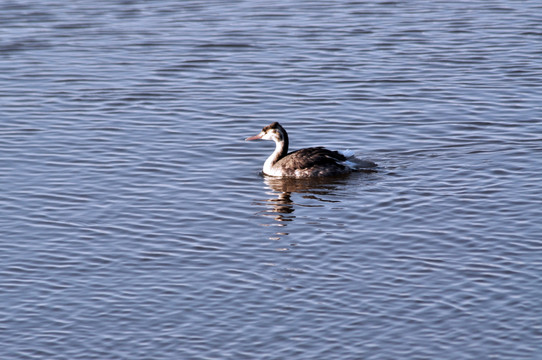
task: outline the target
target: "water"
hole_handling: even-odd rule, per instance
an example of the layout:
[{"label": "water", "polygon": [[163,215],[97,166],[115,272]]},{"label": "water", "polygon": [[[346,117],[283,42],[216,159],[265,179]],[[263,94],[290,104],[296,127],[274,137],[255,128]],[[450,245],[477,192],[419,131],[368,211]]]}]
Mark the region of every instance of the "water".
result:
[{"label": "water", "polygon": [[[542,7],[539,1],[337,1],[330,4],[316,1],[60,1],[4,1],[0,6],[0,186],[0,359],[539,359],[542,352],[542,104]],[[263,178],[259,172],[273,144],[242,141],[273,121],[280,121],[289,132],[292,148],[318,145],[351,150],[381,165],[378,172],[325,181],[285,181]]]}]

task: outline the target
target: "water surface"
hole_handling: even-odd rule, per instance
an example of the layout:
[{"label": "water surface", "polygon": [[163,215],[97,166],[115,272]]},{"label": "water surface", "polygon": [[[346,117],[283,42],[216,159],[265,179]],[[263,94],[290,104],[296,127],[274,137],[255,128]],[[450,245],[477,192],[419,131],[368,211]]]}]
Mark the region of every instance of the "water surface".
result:
[{"label": "water surface", "polygon": [[[0,186],[0,338],[2,359],[534,359],[542,352],[542,224],[542,84],[542,7],[538,1],[376,1],[356,2],[276,1],[71,1],[50,1],[3,2],[0,6]],[[272,143],[242,141],[275,120],[289,131],[292,149],[317,145],[350,150],[379,164],[377,172],[321,181],[286,181],[262,177],[260,168],[273,147]]]}]

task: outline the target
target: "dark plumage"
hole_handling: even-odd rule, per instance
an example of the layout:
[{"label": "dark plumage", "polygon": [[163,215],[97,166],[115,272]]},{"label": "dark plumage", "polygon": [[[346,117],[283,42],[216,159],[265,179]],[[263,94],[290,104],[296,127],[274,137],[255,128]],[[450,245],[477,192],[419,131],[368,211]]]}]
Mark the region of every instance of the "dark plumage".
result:
[{"label": "dark plumage", "polygon": [[320,147],[310,147],[291,152],[276,162],[274,165],[280,167],[289,172],[295,172],[295,170],[308,170],[312,169],[313,172],[323,173],[331,175],[332,172],[337,174],[347,172],[346,166],[339,163],[346,161],[346,157],[337,151],[333,151]]}]

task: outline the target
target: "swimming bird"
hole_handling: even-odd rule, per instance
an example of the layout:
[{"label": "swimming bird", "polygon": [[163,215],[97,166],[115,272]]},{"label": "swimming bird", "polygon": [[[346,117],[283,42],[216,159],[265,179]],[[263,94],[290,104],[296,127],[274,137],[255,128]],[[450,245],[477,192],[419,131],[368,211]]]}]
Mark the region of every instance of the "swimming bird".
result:
[{"label": "swimming bird", "polygon": [[263,166],[263,174],[278,177],[285,177],[302,178],[328,176],[337,176],[347,174],[357,170],[367,170],[378,166],[373,162],[359,159],[355,157],[353,151],[335,151],[329,150],[323,147],[312,147],[302,149],[288,153],[289,141],[288,135],[285,129],[277,122],[273,122],[272,124],[265,126],[259,134],[247,138],[244,140],[273,140],[276,145],[274,152],[268,157]]}]

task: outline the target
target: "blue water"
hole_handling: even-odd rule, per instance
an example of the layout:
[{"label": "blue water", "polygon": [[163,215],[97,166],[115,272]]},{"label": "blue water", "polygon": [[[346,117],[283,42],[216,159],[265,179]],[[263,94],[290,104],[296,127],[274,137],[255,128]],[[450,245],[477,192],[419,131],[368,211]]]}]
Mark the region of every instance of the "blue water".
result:
[{"label": "blue water", "polygon": [[[542,4],[538,1],[335,1],[330,4],[316,1],[46,1],[3,1],[0,10],[0,359],[541,359],[542,348]],[[336,149],[349,149],[379,164],[378,172],[317,181],[288,181],[262,177],[261,168],[274,144],[242,141],[275,120],[288,129],[292,149],[320,145]]]}]

